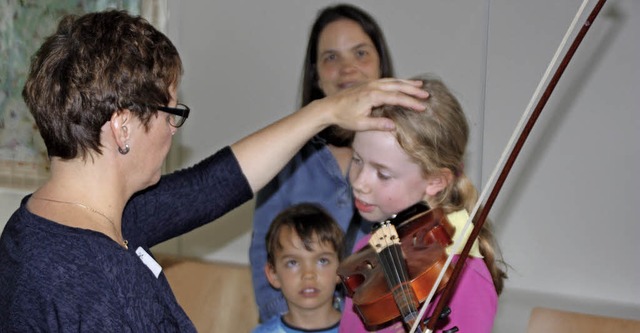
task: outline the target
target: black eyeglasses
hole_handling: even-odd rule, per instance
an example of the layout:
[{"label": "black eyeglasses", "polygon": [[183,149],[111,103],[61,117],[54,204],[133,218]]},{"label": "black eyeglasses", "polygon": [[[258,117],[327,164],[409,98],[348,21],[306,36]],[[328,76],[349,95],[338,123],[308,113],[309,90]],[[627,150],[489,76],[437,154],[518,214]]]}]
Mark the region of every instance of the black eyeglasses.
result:
[{"label": "black eyeglasses", "polygon": [[184,104],[178,103],[175,107],[159,106],[155,106],[156,109],[166,112],[172,115],[169,119],[170,125],[177,128],[182,126],[188,117],[190,112],[190,108]]}]

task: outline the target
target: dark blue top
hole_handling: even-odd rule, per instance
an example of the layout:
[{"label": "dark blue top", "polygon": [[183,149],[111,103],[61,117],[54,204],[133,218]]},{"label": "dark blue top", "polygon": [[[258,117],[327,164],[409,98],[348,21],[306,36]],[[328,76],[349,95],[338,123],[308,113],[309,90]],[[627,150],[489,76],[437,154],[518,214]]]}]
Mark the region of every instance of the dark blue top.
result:
[{"label": "dark blue top", "polygon": [[195,328],[177,302],[163,273],[156,277],[135,253],[143,248],[148,254],[150,247],[210,222],[250,199],[253,194],[231,150],[227,147],[193,167],[162,177],[158,184],[133,196],[125,208],[122,221],[123,235],[129,242],[127,251],[102,233],[62,225],[30,213],[25,206],[29,196],[23,199],[21,205],[8,222],[0,238],[0,332],[196,332]]}]

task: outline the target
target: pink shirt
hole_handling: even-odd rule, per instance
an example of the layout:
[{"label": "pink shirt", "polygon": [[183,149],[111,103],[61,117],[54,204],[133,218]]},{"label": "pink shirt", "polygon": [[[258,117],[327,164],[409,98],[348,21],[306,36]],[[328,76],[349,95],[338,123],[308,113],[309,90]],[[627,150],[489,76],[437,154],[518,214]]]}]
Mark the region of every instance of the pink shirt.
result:
[{"label": "pink shirt", "polygon": [[[494,287],[491,275],[482,258],[468,257],[466,264],[461,273],[455,290],[449,303],[451,314],[437,326],[436,333],[457,326],[460,332],[471,333],[491,333],[497,309],[497,302],[498,296]],[[401,322],[397,322],[392,325],[377,331],[367,331],[359,317],[354,311],[351,298],[346,297],[343,314],[339,328],[339,332],[346,333],[371,332],[397,333],[406,332]],[[368,244],[369,235],[357,242],[354,252]],[[431,314],[437,303],[438,297],[431,304],[427,312],[427,317]],[[456,255],[452,261],[452,265],[458,260]]]}]

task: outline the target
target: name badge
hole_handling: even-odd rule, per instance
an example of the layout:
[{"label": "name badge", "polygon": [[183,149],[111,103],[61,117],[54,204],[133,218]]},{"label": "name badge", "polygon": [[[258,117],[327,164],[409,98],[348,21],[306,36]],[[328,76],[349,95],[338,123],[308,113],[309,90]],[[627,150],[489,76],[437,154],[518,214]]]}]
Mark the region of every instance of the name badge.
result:
[{"label": "name badge", "polygon": [[135,252],[141,260],[152,272],[155,276],[157,279],[162,271],[162,267],[155,261],[153,257],[146,252],[142,247],[138,247]]}]

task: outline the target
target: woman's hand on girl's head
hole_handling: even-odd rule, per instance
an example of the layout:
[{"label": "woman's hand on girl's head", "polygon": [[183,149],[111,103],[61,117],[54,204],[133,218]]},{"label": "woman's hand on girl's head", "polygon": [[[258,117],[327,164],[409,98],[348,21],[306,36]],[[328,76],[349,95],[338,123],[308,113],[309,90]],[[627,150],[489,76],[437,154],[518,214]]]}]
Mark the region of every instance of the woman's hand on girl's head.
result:
[{"label": "woman's hand on girl's head", "polygon": [[374,107],[386,104],[398,105],[420,111],[426,108],[422,101],[428,97],[428,93],[421,88],[423,81],[418,81],[391,79],[381,79],[356,87],[349,88],[334,95],[312,102],[299,111],[292,114],[244,138],[232,145],[232,149],[254,193],[259,190],[279,172],[282,168],[309,139],[323,129],[330,125],[337,125],[347,129],[356,131],[373,130],[391,130],[395,128],[394,123],[390,119],[370,116],[371,112]]},{"label": "woman's hand on girl's head", "polygon": [[413,109],[417,111],[423,111],[425,107],[423,100],[429,97],[429,93],[422,89],[422,81],[384,78],[344,90],[334,95],[324,98],[313,103],[327,111],[327,115],[331,117],[327,122],[351,130],[392,130],[395,126],[391,120],[385,118],[369,117],[372,108],[386,104],[397,105]]}]

